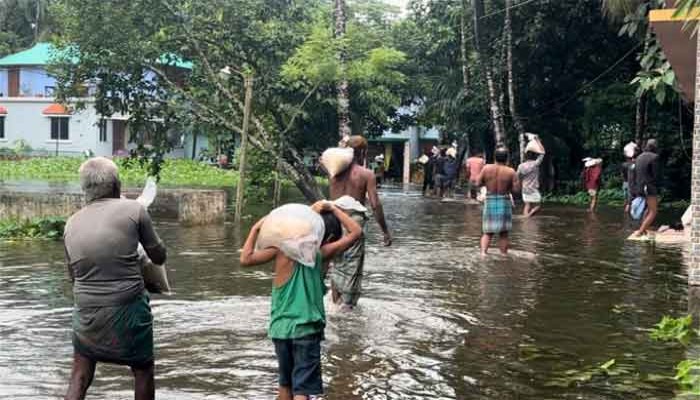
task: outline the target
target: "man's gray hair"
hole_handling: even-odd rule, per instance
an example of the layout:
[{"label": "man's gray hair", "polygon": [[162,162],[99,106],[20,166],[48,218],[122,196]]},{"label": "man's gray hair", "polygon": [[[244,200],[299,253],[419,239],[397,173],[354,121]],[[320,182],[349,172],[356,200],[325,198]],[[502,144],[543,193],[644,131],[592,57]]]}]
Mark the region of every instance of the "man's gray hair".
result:
[{"label": "man's gray hair", "polygon": [[120,185],[118,167],[113,161],[103,157],[95,157],[87,160],[80,166],[79,173],[81,187],[86,197],[86,201],[89,202],[103,198],[113,197],[120,194],[114,192]]}]

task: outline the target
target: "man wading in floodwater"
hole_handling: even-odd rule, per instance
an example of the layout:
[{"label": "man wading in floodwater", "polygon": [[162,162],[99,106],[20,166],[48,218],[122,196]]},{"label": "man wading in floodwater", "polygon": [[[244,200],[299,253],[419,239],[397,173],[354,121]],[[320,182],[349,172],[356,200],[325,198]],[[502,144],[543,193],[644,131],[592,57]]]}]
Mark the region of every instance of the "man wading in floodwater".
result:
[{"label": "man wading in floodwater", "polygon": [[74,353],[73,368],[65,400],[82,400],[92,382],[97,361],[131,366],[135,381],[135,400],[151,400],[155,399],[153,336],[153,321],[148,294],[145,290],[137,248],[140,242],[150,258],[155,264],[163,264],[166,259],[166,249],[153,228],[150,216],[144,207],[136,201],[120,198],[120,183],[117,166],[110,160],[100,157],[87,160],[80,167],[79,174],[87,205],[71,217],[66,224],[64,238],[66,261],[73,287],[74,305],[72,325]]},{"label": "man wading in floodwater", "polygon": [[[367,141],[363,136],[350,136],[345,141],[346,147],[352,148],[354,152],[353,164],[345,171],[330,179],[330,200],[336,200],[343,196],[347,195],[352,197],[364,205],[368,201],[374,213],[375,218],[383,233],[385,246],[391,246],[392,240],[385,219],[382,206],[377,192],[376,179],[372,171],[364,167],[367,151]],[[348,249],[334,259],[331,275],[332,295],[334,303],[341,304],[344,308],[349,310],[356,306],[360,296],[363,274],[365,251],[365,234]],[[364,228],[367,220],[366,214],[353,211],[349,211],[350,216]]]},{"label": "man wading in floodwater", "polygon": [[486,255],[492,238],[494,234],[499,234],[498,245],[502,254],[507,254],[509,242],[508,234],[512,227],[512,193],[519,191],[520,184],[515,170],[507,166],[508,156],[508,150],[504,147],[498,147],[495,151],[495,164],[485,165],[478,179],[478,185],[487,187],[487,195],[484,203],[482,224],[483,234],[481,241],[481,252],[482,256]]}]

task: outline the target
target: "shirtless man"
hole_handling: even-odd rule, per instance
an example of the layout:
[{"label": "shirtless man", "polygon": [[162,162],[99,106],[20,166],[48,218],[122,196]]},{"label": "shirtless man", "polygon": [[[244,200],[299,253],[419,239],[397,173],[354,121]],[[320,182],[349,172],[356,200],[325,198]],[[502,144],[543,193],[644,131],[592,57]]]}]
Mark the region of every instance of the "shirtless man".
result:
[{"label": "shirtless man", "polygon": [[[367,140],[361,136],[351,136],[345,141],[345,145],[354,150],[354,157],[353,164],[345,171],[330,179],[330,200],[336,200],[344,195],[349,195],[364,205],[368,202],[373,210],[375,218],[383,233],[385,246],[389,246],[393,243],[385,219],[382,205],[378,196],[376,178],[372,171],[364,167],[367,151]],[[360,296],[364,265],[365,245],[365,235],[342,254],[336,257],[331,275],[332,297],[334,302],[349,310],[356,306]],[[349,215],[364,228],[367,220],[366,214],[353,211]]]},{"label": "shirtless man", "polygon": [[495,151],[495,164],[485,165],[478,178],[478,185],[487,187],[487,194],[484,205],[482,225],[483,235],[481,239],[481,255],[486,256],[493,235],[499,234],[498,245],[502,254],[507,254],[509,243],[509,232],[512,227],[512,193],[520,191],[520,184],[515,170],[507,166],[508,156],[508,150],[504,147],[498,147]]}]

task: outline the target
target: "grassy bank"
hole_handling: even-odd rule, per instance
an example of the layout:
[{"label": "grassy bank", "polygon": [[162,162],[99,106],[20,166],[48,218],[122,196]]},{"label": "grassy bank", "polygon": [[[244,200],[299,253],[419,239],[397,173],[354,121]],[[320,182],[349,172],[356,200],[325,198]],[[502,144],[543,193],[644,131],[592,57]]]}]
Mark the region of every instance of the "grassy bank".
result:
[{"label": "grassy bank", "polygon": [[[590,201],[590,197],[587,192],[582,191],[575,194],[558,195],[552,194],[545,195],[545,201],[547,202],[579,206],[588,205]],[[601,189],[598,194],[598,200],[599,204],[603,205],[620,206],[624,205],[624,195],[621,189]]]},{"label": "grassy bank", "polygon": [[[578,206],[587,206],[590,202],[590,198],[587,192],[582,191],[575,194],[560,195],[550,194],[544,196],[544,200],[549,203],[555,203]],[[598,198],[598,204],[603,205],[621,207],[624,205],[624,195],[621,189],[603,189],[599,191]],[[687,208],[689,204],[688,201],[683,200],[671,201],[667,201],[662,197],[660,201],[660,208]]]},{"label": "grassy bank", "polygon": [[66,222],[66,218],[42,218],[28,221],[6,220],[0,220],[0,240],[19,240],[40,239],[57,240],[62,238]]},{"label": "grassy bank", "polygon": [[[78,182],[78,168],[85,159],[77,157],[47,157],[16,160],[0,160],[0,179],[15,180],[37,180],[71,182]],[[166,160],[161,171],[161,185],[181,186],[228,187],[236,186],[238,179],[238,172],[230,170],[225,170],[195,161],[179,159],[175,160]],[[142,185],[145,181],[148,169],[137,162],[128,162],[124,159],[117,159],[116,161],[120,168],[120,176],[124,185]]]}]

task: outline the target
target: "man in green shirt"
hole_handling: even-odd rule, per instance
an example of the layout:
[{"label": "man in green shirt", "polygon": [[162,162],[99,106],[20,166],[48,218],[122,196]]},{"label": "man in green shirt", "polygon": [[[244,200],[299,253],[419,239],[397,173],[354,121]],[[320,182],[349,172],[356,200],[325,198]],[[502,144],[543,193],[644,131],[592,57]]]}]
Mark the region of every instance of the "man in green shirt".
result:
[{"label": "man in green shirt", "polygon": [[[311,207],[323,217],[325,228],[325,233],[314,266],[306,266],[290,258],[276,247],[254,250],[264,217],[253,226],[241,252],[240,262],[244,267],[265,264],[274,260],[275,272],[272,291],[269,335],[274,344],[279,367],[279,400],[306,400],[309,396],[323,394],[320,355],[320,345],[325,327],[325,313],[323,301],[325,290],[323,279],[327,263],[336,255],[346,250],[362,236],[362,228],[352,218],[329,202],[318,202]],[[341,225],[348,232],[344,237],[342,233]]]}]

